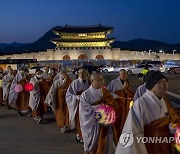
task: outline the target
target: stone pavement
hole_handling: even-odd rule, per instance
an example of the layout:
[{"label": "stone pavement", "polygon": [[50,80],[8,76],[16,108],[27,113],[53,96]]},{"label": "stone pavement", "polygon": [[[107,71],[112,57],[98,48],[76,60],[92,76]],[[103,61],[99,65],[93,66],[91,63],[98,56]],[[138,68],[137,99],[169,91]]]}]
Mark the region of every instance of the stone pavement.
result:
[{"label": "stone pavement", "polygon": [[74,132],[63,134],[60,133],[60,129],[56,127],[56,125],[54,117],[52,113],[47,113],[44,118],[43,124],[39,124],[31,117],[25,116],[19,117],[18,118],[17,113],[14,109],[9,110],[5,107],[0,107],[0,154],[79,154],[83,153],[83,144],[77,143],[75,140],[75,132]]}]

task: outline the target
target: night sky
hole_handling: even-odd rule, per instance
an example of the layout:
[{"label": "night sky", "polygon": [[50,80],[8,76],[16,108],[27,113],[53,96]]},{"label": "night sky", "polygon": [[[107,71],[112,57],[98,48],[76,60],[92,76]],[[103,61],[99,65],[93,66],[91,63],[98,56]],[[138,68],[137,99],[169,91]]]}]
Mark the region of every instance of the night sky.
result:
[{"label": "night sky", "polygon": [[106,26],[114,26],[114,31],[112,36],[116,37],[116,39],[121,41],[125,41],[138,38],[149,39],[157,40],[162,41],[169,43],[180,43],[180,0],[0,0],[0,43],[10,43],[15,41],[21,43],[30,43],[35,41],[38,39],[54,26],[64,26],[65,24],[72,25],[96,25],[100,23]]}]

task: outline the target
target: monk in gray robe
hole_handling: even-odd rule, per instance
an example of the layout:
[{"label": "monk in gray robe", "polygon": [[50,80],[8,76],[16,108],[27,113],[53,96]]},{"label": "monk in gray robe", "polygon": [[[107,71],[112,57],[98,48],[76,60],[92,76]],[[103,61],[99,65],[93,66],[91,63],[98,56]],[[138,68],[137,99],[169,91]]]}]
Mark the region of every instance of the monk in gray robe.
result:
[{"label": "monk in gray robe", "polygon": [[95,112],[97,107],[101,104],[105,104],[110,105],[113,107],[117,106],[117,104],[114,100],[112,95],[111,94],[107,89],[103,88],[102,89],[104,82],[103,77],[101,74],[97,73],[93,73],[92,75],[91,73],[91,85],[88,89],[83,92],[80,98],[79,110],[80,120],[80,125],[81,127],[84,144],[84,150],[86,154],[113,154],[115,150],[114,134],[113,133],[112,125],[104,126],[95,121]]},{"label": "monk in gray robe", "polygon": [[66,92],[69,86],[72,81],[70,77],[65,73],[59,73],[59,78],[54,81],[46,98],[45,102],[47,105],[51,107],[54,112],[56,120],[57,126],[60,127],[61,131],[61,133],[64,133],[68,131],[69,129],[69,115],[67,105],[65,98]]},{"label": "monk in gray robe", "polygon": [[130,86],[130,85],[127,79],[127,74],[126,70],[122,69],[121,69],[119,73],[119,76],[115,79],[111,81],[107,88],[117,100],[119,106],[118,111],[117,119],[114,125],[113,124],[113,128],[116,133],[115,137],[116,143],[117,144],[119,140],[120,135],[124,125],[124,123],[126,119],[129,109],[130,103],[133,99],[134,94],[131,89]]},{"label": "monk in gray robe", "polygon": [[171,105],[165,97],[164,97],[168,89],[168,81],[166,77],[162,73],[158,71],[151,71],[147,73],[145,81],[147,90],[145,94],[141,97],[136,100],[130,110],[127,118],[118,144],[115,153],[118,154],[122,153],[125,154],[162,154],[160,153],[167,154],[171,154],[174,150],[170,143],[165,142],[163,143],[156,142],[152,143],[145,143],[139,140],[143,137],[156,137],[161,138],[165,137],[169,138],[171,136],[169,128],[171,129],[169,126],[170,123],[179,123],[180,121],[179,114]]},{"label": "monk in gray robe", "polygon": [[31,78],[30,82],[33,86],[33,90],[31,92],[30,90],[29,106],[31,107],[32,111],[32,115],[36,121],[40,124],[41,123],[43,119],[43,115],[46,110],[46,109],[44,105],[44,99],[43,94],[44,96],[43,85],[41,84],[42,80],[42,71],[39,69],[37,69],[34,77]]},{"label": "monk in gray robe", "polygon": [[63,78],[64,75],[62,73],[58,73],[58,75],[56,79],[57,80],[54,80],[53,84],[52,84],[47,96],[46,97],[45,101],[44,103],[48,105],[48,106],[52,108],[53,112],[55,112],[56,104],[56,96],[58,87],[64,86],[63,85],[65,81]]},{"label": "monk in gray robe", "polygon": [[25,73],[25,70],[22,68],[20,68],[18,73],[17,74],[14,78],[11,85],[8,99],[10,107],[11,106],[15,106],[19,116],[22,116],[22,112],[20,111],[28,111],[29,107],[28,108],[29,96],[29,92],[25,91],[24,87],[23,89],[21,92],[17,93],[15,90],[15,88],[18,84],[22,86],[23,88],[24,86],[27,82],[29,82],[26,77],[27,77]]},{"label": "monk in gray robe", "polygon": [[14,77],[13,72],[13,71],[11,68],[7,70],[7,75],[4,76],[2,80],[3,95],[3,100],[6,105],[7,103],[8,108],[9,106],[8,99],[10,87]]},{"label": "monk in gray robe", "polygon": [[84,90],[85,90],[90,87],[90,83],[88,79],[88,73],[86,69],[80,69],[78,72],[78,74],[79,78],[73,81],[70,85],[66,93],[66,100],[68,108],[69,114],[69,120],[71,129],[75,128],[76,126],[77,131],[76,140],[80,142],[84,142],[82,140],[82,136],[80,127],[79,118],[79,104],[80,96]]}]

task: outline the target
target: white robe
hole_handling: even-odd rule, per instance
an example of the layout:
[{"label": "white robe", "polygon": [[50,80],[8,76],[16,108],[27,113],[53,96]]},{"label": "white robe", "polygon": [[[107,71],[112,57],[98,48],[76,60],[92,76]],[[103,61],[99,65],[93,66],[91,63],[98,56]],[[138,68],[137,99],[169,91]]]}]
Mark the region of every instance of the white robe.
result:
[{"label": "white robe", "polygon": [[43,74],[42,72],[42,77],[43,79],[47,79],[51,78],[51,76],[48,72],[48,74],[44,72]]},{"label": "white robe", "polygon": [[17,97],[18,99],[18,94],[15,90],[15,88],[19,81],[20,81],[24,78],[26,77],[24,76],[23,76],[19,73],[17,73],[12,82],[10,89],[8,98],[9,104],[9,105],[14,106],[16,105]]},{"label": "white robe", "polygon": [[146,92],[146,88],[144,83],[143,85],[140,85],[137,89],[133,98],[133,102],[134,101],[142,96],[144,96],[142,95]]},{"label": "white robe", "polygon": [[66,93],[66,100],[69,112],[69,118],[70,126],[72,129],[75,128],[75,117],[79,101],[79,97],[80,98],[78,94],[76,94],[80,91],[83,91],[87,89],[88,87],[89,89],[89,82],[86,78],[86,80],[85,84],[82,79],[78,78],[79,79],[74,80],[69,86]]},{"label": "white robe", "polygon": [[59,78],[55,80],[51,86],[50,91],[49,89],[48,95],[47,95],[44,103],[51,107],[53,111],[55,111],[57,102],[56,101],[56,96],[58,87],[60,87],[64,85],[66,81],[59,77]]},{"label": "white robe", "polygon": [[54,77],[53,82],[59,79],[60,77],[61,79],[61,74],[59,73]]},{"label": "white robe", "polygon": [[147,154],[147,150],[146,149],[145,144],[141,143],[137,143],[136,137],[143,137],[144,135],[144,126],[151,123],[153,121],[160,118],[165,117],[166,117],[167,109],[166,104],[163,98],[160,101],[151,91],[147,90],[145,94],[134,102],[134,103],[128,114],[122,133],[128,133],[132,132],[134,136],[134,143],[130,146],[126,148],[122,148],[122,146],[119,139],[119,142],[117,146],[115,154]]},{"label": "white robe", "polygon": [[123,89],[123,85],[124,86],[121,81],[119,77],[111,81],[107,87],[108,90],[110,91],[114,98],[118,97],[117,94],[114,93],[117,91]]},{"label": "white robe", "polygon": [[[100,133],[100,124],[96,122],[95,121],[94,117],[94,113],[96,109],[99,105],[94,106],[90,105],[94,103],[99,100],[100,100],[103,95],[102,89],[94,89],[91,85],[87,90],[83,92],[80,98],[79,110],[80,124],[83,138],[84,144],[84,150],[87,151],[92,152],[96,150],[98,142],[98,138]],[[115,150],[115,146],[113,140],[113,134],[112,129],[109,125],[109,127],[107,135],[107,143],[106,147],[105,154],[113,154]]]},{"label": "white robe", "polygon": [[14,77],[14,76],[8,73],[8,74],[3,77],[2,81],[3,95],[3,100],[7,100],[9,94],[10,88],[11,83],[8,81],[11,81]]},{"label": "white robe", "polygon": [[124,88],[122,87],[124,86],[121,81],[119,77],[111,81],[109,85],[107,87],[108,90],[114,93],[115,92]]},{"label": "white robe", "polygon": [[40,91],[39,84],[38,86],[39,81],[35,75],[32,79],[31,77],[30,83],[33,85],[33,89],[34,90],[30,91],[29,103],[29,107],[30,106],[32,110],[37,110],[40,100],[40,94],[41,96]]}]

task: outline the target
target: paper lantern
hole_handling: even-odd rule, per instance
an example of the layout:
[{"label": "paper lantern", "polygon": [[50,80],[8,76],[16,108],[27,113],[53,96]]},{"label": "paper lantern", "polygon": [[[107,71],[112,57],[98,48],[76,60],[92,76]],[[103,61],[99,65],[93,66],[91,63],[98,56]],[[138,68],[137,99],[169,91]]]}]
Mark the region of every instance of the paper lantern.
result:
[{"label": "paper lantern", "polygon": [[95,112],[95,121],[99,123],[104,125],[108,125],[114,123],[116,119],[116,114],[113,108],[107,105],[103,104],[98,107],[97,108]]},{"label": "paper lantern", "polygon": [[24,85],[24,89],[27,91],[32,91],[34,87],[32,83],[27,83]]},{"label": "paper lantern", "polygon": [[106,86],[102,86],[102,88],[107,89],[107,87]]},{"label": "paper lantern", "polygon": [[175,147],[179,153],[180,151],[180,127],[177,127],[174,138],[175,140]]},{"label": "paper lantern", "polygon": [[0,78],[0,87],[2,87],[2,80]]},{"label": "paper lantern", "polygon": [[15,92],[18,93],[22,91],[23,89],[22,85],[19,85],[19,84],[15,86]]}]

